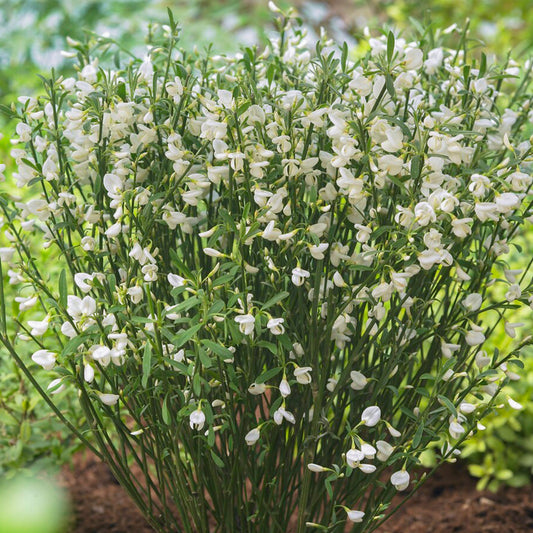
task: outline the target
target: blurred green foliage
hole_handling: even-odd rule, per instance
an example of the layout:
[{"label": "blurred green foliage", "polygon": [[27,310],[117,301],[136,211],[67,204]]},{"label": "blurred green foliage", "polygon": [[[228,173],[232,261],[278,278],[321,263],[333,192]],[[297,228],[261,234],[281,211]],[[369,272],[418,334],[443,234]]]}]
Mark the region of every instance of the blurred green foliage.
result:
[{"label": "blurred green foliage", "polygon": [[524,53],[528,53],[533,45],[533,13],[531,0],[430,0],[426,1],[406,0],[379,0],[372,6],[378,15],[385,16],[402,26],[408,26],[410,17],[427,24],[431,23],[436,27],[444,28],[454,24],[464,27],[468,20],[472,36],[480,39],[496,53],[506,54],[509,50],[513,49],[513,56],[516,57]]},{"label": "blurred green foliage", "polygon": [[[513,382],[502,391],[502,407],[498,409],[483,422],[487,430],[480,431],[466,443],[462,455],[468,461],[470,473],[479,479],[478,486],[479,490],[487,488],[494,491],[504,484],[516,487],[532,484],[533,478],[533,357],[527,357],[525,361],[525,369],[520,373],[524,375],[519,381]],[[505,400],[508,395],[523,406],[522,410],[518,411],[510,407]]]}]

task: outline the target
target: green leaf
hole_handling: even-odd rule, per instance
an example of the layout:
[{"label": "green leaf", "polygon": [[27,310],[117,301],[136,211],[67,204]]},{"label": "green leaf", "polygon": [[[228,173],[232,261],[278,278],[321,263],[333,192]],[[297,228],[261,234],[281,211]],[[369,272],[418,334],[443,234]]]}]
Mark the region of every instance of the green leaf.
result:
[{"label": "green leaf", "polygon": [[196,373],[193,378],[193,391],[196,396],[200,396],[201,394],[201,381],[200,374]]},{"label": "green leaf", "polygon": [[202,324],[198,324],[191,327],[186,330],[181,331],[174,337],[172,341],[176,348],[180,348],[187,342],[193,338],[202,326]]},{"label": "green leaf", "polygon": [[438,395],[438,400],[443,404],[444,404],[447,409],[456,417],[458,416],[457,411],[455,407],[451,401],[446,397],[441,395]]},{"label": "green leaf", "polygon": [[395,43],[395,39],[394,35],[392,31],[389,31],[389,33],[387,39],[387,60],[389,64],[392,62],[393,55],[394,53]]},{"label": "green leaf", "polygon": [[146,388],[151,371],[152,352],[152,348],[151,343],[147,342],[144,350],[142,364],[142,377],[141,384],[143,388]]},{"label": "green leaf", "polygon": [[393,80],[392,76],[388,73],[387,72],[385,79],[386,88],[392,98],[394,99],[396,98],[396,94]]},{"label": "green leaf", "polygon": [[412,446],[413,448],[417,448],[420,444],[423,434],[424,430],[424,426],[422,422],[418,424],[418,426],[417,430],[413,439]]},{"label": "green leaf", "polygon": [[264,310],[268,309],[276,304],[289,296],[289,292],[283,291],[274,296],[267,301],[260,309]]},{"label": "green leaf", "polygon": [[264,372],[256,379],[256,383],[260,384],[263,383],[276,376],[282,369],[281,367],[277,367],[268,370]]},{"label": "green leaf", "polygon": [[258,341],[257,346],[268,349],[273,355],[277,355],[277,346],[273,343],[266,341]]},{"label": "green leaf", "polygon": [[162,419],[165,424],[168,425],[170,424],[170,416],[168,408],[168,394],[167,394],[164,399],[162,406]]},{"label": "green leaf", "polygon": [[411,179],[416,181],[419,178],[422,166],[422,160],[420,156],[417,155],[412,158],[411,163]]},{"label": "green leaf", "polygon": [[199,357],[200,361],[202,364],[206,369],[211,368],[212,364],[211,359],[210,359],[208,354],[207,353],[203,348],[199,348]]},{"label": "green leaf", "polygon": [[186,311],[200,303],[200,299],[197,297],[191,297],[189,298],[188,298],[182,302],[172,307],[172,312],[175,313],[180,313]]},{"label": "green leaf", "polygon": [[331,484],[330,478],[327,478],[324,482],[326,490],[327,493],[330,499],[333,498],[333,492]]},{"label": "green leaf", "polygon": [[478,77],[481,78],[483,77],[486,71],[487,63],[487,58],[485,53],[483,52],[481,53],[481,57],[480,64],[479,73]]},{"label": "green leaf", "polygon": [[229,349],[222,345],[210,340],[206,339],[202,339],[200,342],[214,353],[219,356],[223,359],[233,359],[233,353]]},{"label": "green leaf", "polygon": [[67,307],[68,295],[67,278],[65,269],[63,269],[60,274],[59,281],[59,301],[62,307],[65,308]]},{"label": "green leaf", "polygon": [[87,338],[82,335],[77,335],[79,336],[74,337],[67,342],[63,348],[62,352],[62,356],[67,356],[75,352],[87,339]]},{"label": "green leaf", "polygon": [[224,463],[220,457],[212,450],[210,450],[211,456],[215,465],[219,467],[219,468],[223,468],[225,466]]},{"label": "green leaf", "polygon": [[26,418],[22,423],[20,427],[20,438],[23,443],[28,443],[30,439],[31,435],[31,425],[30,423]]},{"label": "green leaf", "polygon": [[341,60],[341,64],[343,72],[347,71],[346,70],[347,61],[348,55],[348,46],[346,42],[346,40],[343,44],[342,49]]}]

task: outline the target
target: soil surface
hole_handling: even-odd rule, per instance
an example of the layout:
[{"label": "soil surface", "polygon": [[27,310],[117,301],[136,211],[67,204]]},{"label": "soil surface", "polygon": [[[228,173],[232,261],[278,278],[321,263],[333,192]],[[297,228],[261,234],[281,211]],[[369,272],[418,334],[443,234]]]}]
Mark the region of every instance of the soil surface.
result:
[{"label": "soil surface", "polygon": [[[476,480],[470,477],[462,465],[450,464],[442,467],[398,513],[379,529],[380,533],[533,533],[533,489],[529,487],[519,489],[503,488],[497,493],[475,491]],[[74,468],[64,467],[62,474],[62,483],[69,492],[73,501],[74,514],[70,533],[154,533],[125,492],[118,484],[107,467],[91,455],[80,455],[75,457]]]}]

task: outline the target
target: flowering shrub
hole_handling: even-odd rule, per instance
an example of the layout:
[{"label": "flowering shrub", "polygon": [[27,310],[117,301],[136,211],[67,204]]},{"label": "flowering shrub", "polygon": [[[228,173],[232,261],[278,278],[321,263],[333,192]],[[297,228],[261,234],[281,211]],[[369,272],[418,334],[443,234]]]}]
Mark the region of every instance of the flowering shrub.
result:
[{"label": "flowering shrub", "polygon": [[[531,146],[523,134],[529,119],[528,71],[513,63],[501,67],[470,59],[463,34],[457,50],[440,47],[437,34],[414,43],[389,35],[368,39],[362,56],[323,37],[312,50],[292,17],[278,12],[280,32],[264,50],[247,49],[232,58],[177,50],[177,29],[173,21],[154,39],[146,57],[114,68],[106,66],[108,41],[76,46],[80,62],[78,78],[47,80],[44,98],[19,98],[15,182],[27,191],[24,200],[2,201],[4,232],[10,243],[1,253],[3,271],[20,289],[17,319],[24,333],[15,338],[6,326],[4,301],[1,340],[31,377],[31,366],[16,353],[19,341],[35,343],[32,359],[54,377],[44,395],[77,394],[100,453],[157,531],[269,531],[306,530],[343,531],[348,522],[358,531],[374,531],[393,510],[389,505],[396,492],[418,487],[424,479],[413,469],[429,443],[439,443],[440,461],[449,459],[491,406],[526,338],[508,353],[487,353],[482,347],[506,312],[531,297],[528,274],[506,268],[506,256],[522,225],[531,217]],[[31,259],[34,246],[60,249],[64,268],[56,278]],[[505,322],[506,334],[515,338],[520,324]],[[26,314],[38,308],[43,312],[29,320]]]}]

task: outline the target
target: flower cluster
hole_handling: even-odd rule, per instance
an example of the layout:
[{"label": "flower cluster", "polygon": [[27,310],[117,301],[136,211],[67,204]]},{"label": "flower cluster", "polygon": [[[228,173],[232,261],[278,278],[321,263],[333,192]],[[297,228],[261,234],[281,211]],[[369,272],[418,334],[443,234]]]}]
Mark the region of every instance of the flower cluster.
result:
[{"label": "flower cluster", "polygon": [[[298,531],[350,521],[376,525],[393,493],[388,488],[408,489],[419,454],[432,442],[440,442],[443,460],[452,456],[457,444],[474,429],[512,370],[505,364],[514,354],[488,353],[484,345],[507,310],[532,298],[527,271],[510,270],[507,264],[514,238],[531,216],[531,145],[522,132],[530,119],[526,70],[514,63],[501,68],[483,60],[471,63],[466,50],[388,37],[369,37],[358,53],[322,38],[312,53],[305,35],[288,16],[280,15],[281,31],[264,50],[248,49],[233,57],[190,54],[175,48],[176,29],[173,23],[145,57],[118,69],[108,68],[99,42],[79,47],[79,76],[49,80],[46,97],[18,99],[15,184],[28,191],[4,211],[5,234],[11,244],[0,252],[11,283],[19,286],[20,338],[36,342],[35,363],[57,374],[52,393],[74,383],[91,422],[104,428],[110,418],[133,460],[144,463],[134,446],[141,445],[164,471],[150,474],[199,532],[208,527],[188,497],[176,498],[184,488],[180,475],[210,497],[203,503],[219,523],[252,522],[268,531],[283,531],[294,508],[298,507]],[[41,247],[59,250],[60,276],[46,276],[30,257],[36,240]],[[505,323],[505,332],[514,338],[521,323]],[[238,488],[222,495],[225,480],[231,478]],[[45,315],[30,314],[39,305]],[[155,490],[151,483],[137,492]]]}]

